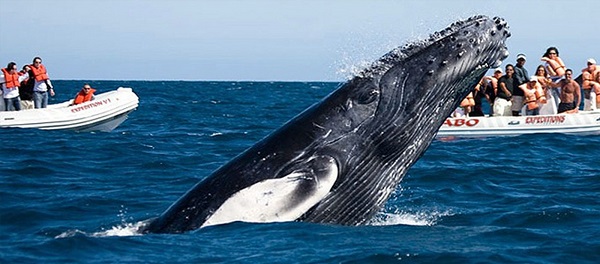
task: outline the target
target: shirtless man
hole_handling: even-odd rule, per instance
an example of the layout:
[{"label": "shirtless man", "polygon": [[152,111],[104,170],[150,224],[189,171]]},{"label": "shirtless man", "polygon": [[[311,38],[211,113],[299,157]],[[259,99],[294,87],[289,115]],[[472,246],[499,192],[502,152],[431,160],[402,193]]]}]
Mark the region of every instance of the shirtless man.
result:
[{"label": "shirtless man", "polygon": [[571,69],[567,69],[565,72],[565,79],[562,79],[560,82],[551,84],[552,87],[561,87],[560,98],[561,102],[558,107],[558,113],[577,113],[581,100],[580,87],[578,83],[572,79],[572,75],[573,73]]},{"label": "shirtless man", "polygon": [[[587,67],[582,70],[582,76],[583,78],[582,87],[586,95],[593,91],[596,95],[595,102],[596,100],[596,107],[600,106],[600,67],[597,67],[595,59],[591,58],[587,60]],[[590,100],[594,100],[594,98],[590,98]]]}]

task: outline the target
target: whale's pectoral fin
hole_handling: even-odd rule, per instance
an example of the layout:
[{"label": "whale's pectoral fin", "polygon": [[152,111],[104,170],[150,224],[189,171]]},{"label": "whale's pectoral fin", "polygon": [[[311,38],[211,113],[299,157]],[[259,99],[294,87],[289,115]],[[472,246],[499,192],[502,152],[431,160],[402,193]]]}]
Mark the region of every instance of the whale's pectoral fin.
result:
[{"label": "whale's pectoral fin", "polygon": [[228,223],[236,221],[251,222],[279,222],[295,220],[324,198],[330,191],[338,176],[339,168],[334,158],[327,156],[317,156],[306,162],[301,170],[296,170],[280,178],[270,179],[259,182],[241,190],[228,199],[205,221],[204,226]]}]

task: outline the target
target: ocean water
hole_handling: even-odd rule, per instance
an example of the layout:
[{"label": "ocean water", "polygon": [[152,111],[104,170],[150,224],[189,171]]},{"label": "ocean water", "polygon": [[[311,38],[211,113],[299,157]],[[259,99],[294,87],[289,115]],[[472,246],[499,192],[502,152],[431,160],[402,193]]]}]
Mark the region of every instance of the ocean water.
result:
[{"label": "ocean water", "polygon": [[[0,167],[0,263],[166,263],[177,262],[212,263],[598,263],[600,256],[600,137],[559,135],[550,134],[434,142],[423,156],[410,170],[383,211],[369,225],[353,227],[294,222],[262,224],[236,223],[210,227],[182,234],[137,234],[133,231],[140,221],[159,215],[196,183],[233,157],[336,88],[338,83],[272,82],[185,82],[91,81],[92,86],[102,92],[121,86],[132,87],[140,98],[140,105],[119,128],[109,133],[84,133],[19,129],[0,129],[2,140]],[[58,95],[51,100],[58,102],[68,99],[77,92],[83,81],[55,81]]]}]

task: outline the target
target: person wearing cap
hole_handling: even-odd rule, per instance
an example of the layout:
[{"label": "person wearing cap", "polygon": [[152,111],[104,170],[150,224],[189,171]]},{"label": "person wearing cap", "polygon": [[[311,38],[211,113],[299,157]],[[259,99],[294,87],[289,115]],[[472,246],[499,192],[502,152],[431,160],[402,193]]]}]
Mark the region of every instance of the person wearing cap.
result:
[{"label": "person wearing cap", "polygon": [[558,49],[555,47],[549,47],[543,56],[541,60],[546,62],[546,69],[551,79],[556,82],[557,81],[564,77],[566,67],[559,55]]},{"label": "person wearing cap", "polygon": [[546,103],[546,98],[543,91],[541,85],[537,82],[538,77],[534,75],[529,77],[529,81],[525,83],[520,85],[519,87],[524,93],[525,102],[526,108],[526,115],[539,115],[540,108],[540,104]]},{"label": "person wearing cap", "polygon": [[560,96],[560,103],[558,109],[558,113],[577,113],[579,106],[581,102],[581,96],[580,87],[578,83],[572,77],[573,73],[571,69],[567,69],[565,72],[565,79],[560,80],[558,83],[552,83],[551,86],[554,87],[561,87]]},{"label": "person wearing cap", "polygon": [[518,54],[515,66],[515,76],[519,82],[518,84],[520,85],[528,82],[528,78],[529,76],[528,72],[525,68],[524,66],[526,62],[526,56],[523,54]]},{"label": "person wearing cap", "polygon": [[[475,87],[476,91],[478,89],[482,92],[478,93],[483,97],[485,97],[488,102],[490,106],[489,113],[490,116],[493,116],[493,109],[494,101],[496,97],[496,93],[498,88],[498,82],[499,78],[503,76],[503,71],[501,67],[497,67],[499,68],[494,69],[494,72],[492,76],[484,76]],[[476,102],[477,107],[477,99]]]},{"label": "person wearing cap", "polygon": [[[587,60],[587,67],[582,70],[582,86],[584,93],[586,99],[584,103],[584,110],[595,110],[600,104],[600,67],[597,67],[595,59],[591,58]],[[591,92],[595,92],[595,98],[590,97]],[[592,101],[596,101],[595,102],[596,107],[593,107]]]},{"label": "person wearing cap", "polygon": [[[529,75],[527,71],[524,66],[526,61],[526,56],[523,54],[518,54],[516,63],[514,68],[515,72],[514,75],[517,81],[517,86],[527,83],[529,79],[528,77]],[[522,89],[516,89],[513,91],[511,111],[513,116],[519,116],[521,112],[522,107],[524,103],[524,94]]]}]

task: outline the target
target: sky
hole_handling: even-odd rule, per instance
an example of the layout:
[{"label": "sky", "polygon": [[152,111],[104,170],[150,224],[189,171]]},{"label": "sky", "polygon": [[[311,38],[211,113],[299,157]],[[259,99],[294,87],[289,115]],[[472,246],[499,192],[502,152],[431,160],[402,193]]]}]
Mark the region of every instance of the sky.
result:
[{"label": "sky", "polygon": [[31,63],[34,56],[41,56],[52,80],[181,80],[222,81],[343,81],[350,77],[353,72],[396,47],[423,38],[436,31],[442,30],[454,21],[479,14],[504,17],[507,21],[513,36],[507,41],[510,55],[503,65],[515,62],[518,52],[528,56],[526,67],[532,74],[546,48],[553,46],[558,47],[560,56],[568,67],[580,71],[590,56],[600,60],[600,0],[565,1],[549,0],[504,0],[500,1],[464,0],[400,0],[396,1],[370,0],[291,1],[285,0],[170,0],[32,0],[26,1],[0,0],[0,66],[4,67],[13,60],[20,66]]}]

